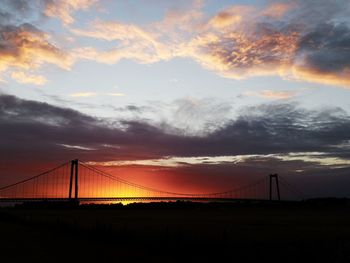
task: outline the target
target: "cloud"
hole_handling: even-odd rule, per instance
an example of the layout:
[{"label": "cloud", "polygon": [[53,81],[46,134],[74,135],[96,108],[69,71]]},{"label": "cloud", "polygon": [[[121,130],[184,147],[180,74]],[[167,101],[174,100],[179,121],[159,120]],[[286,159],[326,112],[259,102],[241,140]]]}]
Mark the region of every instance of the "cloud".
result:
[{"label": "cloud", "polygon": [[289,161],[300,160],[306,163],[308,162],[311,163],[315,163],[321,166],[327,166],[332,169],[337,168],[345,168],[349,167],[350,163],[350,161],[346,158],[336,157],[330,156],[326,153],[314,152],[306,152],[302,153],[290,153],[286,155],[275,156],[275,158],[280,159],[285,161]]},{"label": "cloud", "polygon": [[52,64],[68,71],[74,62],[74,58],[68,52],[63,50],[56,44],[52,35],[45,32],[32,23],[41,17],[44,4],[53,4],[53,1],[46,0],[34,1],[12,0],[2,0],[0,7],[0,74],[4,76],[8,75],[20,83],[29,83],[38,85],[42,85],[46,82],[46,78],[35,73],[35,71],[43,67],[43,65]]},{"label": "cloud", "polygon": [[[112,122],[88,116],[72,110],[53,106],[45,103],[24,100],[8,95],[0,95],[0,120],[2,143],[2,152],[6,157],[6,152],[16,149],[23,149],[23,154],[30,151],[38,139],[41,146],[48,149],[52,147],[56,150],[62,145],[70,145],[94,149],[95,155],[89,155],[89,160],[94,158],[114,160],[120,158],[122,160],[162,158],[168,156],[222,156],[256,154],[270,154],[296,152],[309,152],[346,153],[349,149],[342,146],[350,140],[350,118],[343,110],[335,108],[318,111],[311,111],[289,104],[262,105],[254,107],[243,108],[235,118],[227,116],[225,121],[215,127],[211,125],[204,125],[205,132],[199,134],[182,132],[181,128],[175,128],[170,131],[167,127],[172,127],[171,123],[155,123],[151,124],[145,120],[116,120]],[[76,154],[80,154],[77,148],[61,147],[58,152],[65,153],[69,150]],[[111,148],[106,149],[105,145],[119,145],[118,152]]]},{"label": "cloud", "polygon": [[95,97],[101,95],[116,97],[121,97],[126,95],[123,93],[118,92],[104,93],[90,92],[79,92],[75,93],[69,94],[70,97]]},{"label": "cloud", "polygon": [[43,85],[47,82],[47,79],[43,76],[39,75],[35,75],[29,74],[21,71],[11,72],[11,77],[17,81],[17,82],[26,84]]},{"label": "cloud", "polygon": [[44,14],[49,17],[53,17],[61,19],[62,22],[66,25],[72,24],[74,21],[74,19],[72,15],[73,13],[79,10],[86,10],[88,9],[98,1],[96,0],[44,0]]},{"label": "cloud", "polygon": [[241,32],[232,32],[225,36],[205,38],[203,43],[203,38],[194,40],[190,45],[194,47],[191,55],[206,68],[216,71],[225,77],[239,79],[253,76],[266,75],[283,75],[287,73],[294,53],[297,47],[296,43],[298,38],[298,32],[281,32],[274,30],[269,30],[269,34],[258,32],[253,32],[249,35]]},{"label": "cloud", "polygon": [[36,9],[40,6],[40,1],[34,2],[35,1],[15,0],[3,0],[1,1],[0,12],[0,23],[1,25],[22,23],[24,19],[38,12]]},{"label": "cloud", "polygon": [[188,98],[179,99],[175,101],[171,112],[171,116],[169,120],[170,123],[177,127],[177,131],[180,130],[185,134],[206,134],[222,125],[226,122],[230,115],[232,108],[232,104],[211,98],[195,99],[197,98],[186,97]]},{"label": "cloud", "polygon": [[[349,43],[349,19],[340,22],[342,17],[350,14],[349,3],[345,1],[340,1],[333,5],[324,1],[319,2],[309,1],[305,2],[299,1],[287,3],[274,3],[261,11],[257,9],[246,9],[243,18],[237,19],[243,11],[236,11],[232,7],[219,13],[223,15],[223,29],[214,31],[208,28],[201,37],[204,41],[192,40],[190,54],[205,67],[218,72],[225,77],[239,79],[253,76],[266,75],[277,75],[289,79],[296,79],[348,87],[350,82],[348,49]],[[225,21],[230,21],[231,18],[239,25],[225,25]]]},{"label": "cloud", "polygon": [[293,97],[297,95],[299,93],[296,91],[281,91],[267,90],[263,90],[259,92],[248,91],[244,92],[244,95],[247,96],[255,96],[270,99],[288,99]]},{"label": "cloud", "polygon": [[28,76],[46,64],[52,64],[67,70],[78,60],[86,59],[108,64],[118,63],[121,59],[130,59],[143,64],[149,64],[181,57],[190,58],[196,61],[205,68],[216,72],[225,78],[241,79],[257,76],[276,75],[289,80],[306,81],[346,87],[350,87],[349,57],[348,52],[350,29],[349,25],[350,5],[348,1],[342,0],[332,3],[326,0],[314,1],[293,0],[288,2],[270,1],[265,6],[239,5],[231,5],[211,15],[205,15],[203,1],[193,1],[186,3],[182,8],[170,9],[165,12],[163,19],[142,26],[117,20],[107,21],[97,19],[90,23],[87,28],[69,27],[70,32],[80,38],[92,38],[110,42],[109,48],[101,48],[101,45],[79,46],[66,51],[59,47],[53,36],[28,22],[43,14],[51,18],[60,18],[65,26],[71,25],[74,21],[74,12],[81,10],[87,10],[97,4],[97,0],[40,0],[30,5],[25,0],[4,1],[0,9],[0,73],[5,75],[13,70],[17,72],[21,71]]},{"label": "cloud", "polygon": [[89,29],[73,28],[70,29],[72,33],[80,37],[88,37],[115,43],[115,47],[110,49],[100,50],[93,46],[89,46],[77,48],[72,51],[76,58],[93,60],[101,63],[112,64],[119,62],[122,59],[130,59],[143,64],[149,64],[158,62],[163,60],[167,61],[175,57],[179,56],[183,47],[184,35],[192,35],[193,29],[199,27],[203,16],[202,10],[202,1],[190,1],[184,5],[188,8],[181,8],[171,9],[166,11],[163,19],[144,26],[118,21],[104,21],[97,19],[89,24]]},{"label": "cloud", "polygon": [[226,12],[220,12],[220,13],[213,17],[209,22],[209,24],[215,28],[222,28],[238,23],[242,21],[242,16],[238,15],[231,15],[230,13]]},{"label": "cloud", "polygon": [[338,85],[350,86],[350,54],[349,50],[350,44],[350,29],[348,25],[344,24],[335,25],[333,24],[323,24],[317,26],[314,30],[305,35],[300,39],[297,52],[295,67],[296,72],[305,79],[316,82],[323,82]]},{"label": "cloud", "polygon": [[19,0],[7,1],[5,0],[1,2],[0,11],[0,74],[4,76],[8,75],[20,83],[29,83],[37,85],[42,85],[46,82],[46,78],[35,73],[36,70],[40,69],[43,65],[52,64],[68,71],[73,63],[73,58],[66,52],[61,49],[55,44],[53,44],[52,37],[47,33],[39,29],[38,27],[26,21],[32,21],[36,17],[40,16],[41,1],[25,1]]},{"label": "cloud", "polygon": [[[348,168],[350,164],[350,160],[345,158],[329,156],[327,153],[317,152],[292,152],[285,154],[251,154],[243,155],[221,156],[201,156],[181,157],[171,156],[158,159],[135,160],[121,161],[93,162],[89,162],[89,164],[94,165],[112,167],[136,165],[145,166],[179,167],[183,166],[200,165],[223,165],[227,164],[240,165],[248,165],[260,160],[260,161],[273,160],[280,160],[284,162],[290,162],[299,161],[305,164],[303,167],[308,166],[313,166],[315,168],[321,169],[326,167],[330,169]],[[302,169],[296,169],[302,167],[295,167],[294,170],[300,173]],[[269,165],[269,163],[264,165]]]},{"label": "cloud", "polygon": [[72,145],[62,144],[58,144],[60,145],[67,148],[76,149],[88,151],[91,151],[95,149],[91,148],[90,148],[77,145]]},{"label": "cloud", "polygon": [[0,26],[0,53],[1,57],[0,64],[0,71],[4,71],[10,68],[35,69],[40,67],[45,63],[54,64],[64,69],[69,69],[72,63],[72,60],[69,55],[50,43],[46,34],[30,24],[23,24],[19,26]]},{"label": "cloud", "polygon": [[139,26],[131,24],[126,24],[119,22],[113,22],[97,20],[91,23],[91,30],[71,29],[71,32],[79,36],[90,37],[108,41],[121,40],[131,41],[132,40],[142,40],[157,44],[152,34],[144,30]]},{"label": "cloud", "polygon": [[[114,21],[95,20],[88,29],[81,29],[75,28],[70,31],[78,36],[88,37],[116,43],[114,48],[107,50],[99,50],[92,46],[75,49],[74,53],[77,58],[94,60],[103,63],[113,64],[122,59],[131,59],[141,63],[154,63],[179,57],[185,57],[194,59],[204,67],[228,78],[241,79],[254,76],[271,75],[277,75],[290,80],[300,80],[349,87],[350,80],[348,51],[349,41],[349,24],[350,6],[347,1],[339,1],[332,3],[324,0],[318,1],[301,1],[295,0],[287,3],[270,1],[269,5],[257,8],[249,5],[232,5],[209,17],[205,16],[201,5],[196,5],[190,9],[180,12],[168,12],[162,20],[147,25],[141,26]],[[174,21],[182,26],[174,27]]]},{"label": "cloud", "polygon": [[266,16],[278,19],[278,18],[282,18],[286,13],[291,11],[297,8],[297,2],[290,1],[288,2],[280,2],[272,3],[261,11],[259,15]]},{"label": "cloud", "polygon": [[97,93],[93,92],[76,92],[78,93],[73,93],[68,96],[75,97],[93,97],[97,96]]},{"label": "cloud", "polygon": [[92,47],[86,47],[78,48],[73,51],[77,58],[94,60],[102,63],[113,64],[124,58],[132,59],[141,63],[153,63],[162,60],[166,60],[172,57],[171,52],[165,44],[157,40],[155,34],[147,31],[138,26],[125,24],[118,22],[106,22],[97,20],[92,23],[89,30],[71,29],[73,33],[79,36],[90,37],[108,41],[116,41],[120,44],[116,48],[106,51],[100,51]]}]

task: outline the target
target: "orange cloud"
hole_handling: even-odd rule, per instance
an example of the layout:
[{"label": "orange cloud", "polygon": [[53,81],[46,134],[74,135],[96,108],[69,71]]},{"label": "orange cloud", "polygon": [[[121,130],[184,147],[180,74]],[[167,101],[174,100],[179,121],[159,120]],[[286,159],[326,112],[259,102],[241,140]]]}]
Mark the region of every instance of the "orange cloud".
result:
[{"label": "orange cloud", "polygon": [[[193,9],[182,12],[168,12],[163,20],[144,26],[140,26],[118,22],[106,22],[98,20],[92,23],[90,29],[70,29],[75,35],[99,39],[116,43],[115,47],[109,50],[99,50],[92,46],[74,49],[73,53],[76,58],[94,60],[101,63],[113,64],[123,59],[130,59],[147,64],[182,57],[194,59],[205,68],[216,72],[225,78],[242,79],[254,76],[276,75],[286,79],[302,80],[349,87],[350,79],[349,69],[350,65],[346,45],[350,30],[347,26],[342,25],[317,27],[309,24],[301,12],[313,12],[307,4],[291,2],[292,3],[279,2],[260,9],[248,5],[228,7],[204,21],[204,16],[201,10],[201,5],[196,5]],[[292,9],[294,17],[288,18]],[[338,38],[346,40],[336,42]]]},{"label": "orange cloud", "polygon": [[232,15],[229,13],[225,12],[221,12],[213,18],[211,19],[209,23],[214,27],[220,28],[229,26],[241,22],[242,18],[240,15]]},{"label": "orange cloud", "polygon": [[252,14],[255,10],[255,8],[248,6],[241,5],[239,6],[233,6],[226,9],[213,16],[207,23],[207,26],[214,28],[221,29],[221,30],[226,27],[236,25],[242,22],[244,22],[246,16],[251,16]]},{"label": "orange cloud", "polygon": [[43,77],[34,76],[28,73],[23,72],[23,70],[31,70],[39,68],[44,64],[53,64],[67,70],[69,69],[73,62],[73,58],[68,54],[64,52],[49,42],[49,36],[44,33],[33,26],[29,24],[24,24],[18,27],[14,26],[4,26],[0,28],[0,32],[2,37],[2,47],[0,47],[0,72],[5,72],[10,69],[20,69],[21,73],[17,72],[12,73],[13,78],[22,83],[44,84],[45,81]]},{"label": "orange cloud", "polygon": [[339,72],[324,72],[316,70],[312,68],[308,67],[293,66],[292,71],[293,69],[293,76],[295,80],[312,82],[317,83],[345,87],[349,87],[350,89],[350,68],[346,68]]},{"label": "orange cloud", "polygon": [[268,90],[264,90],[260,92],[255,92],[249,91],[245,92],[244,95],[249,96],[255,96],[270,99],[288,99],[294,97],[299,92],[295,91],[280,91]]},{"label": "orange cloud", "polygon": [[[46,80],[43,76],[32,75],[32,71],[46,64],[52,64],[64,69],[68,70],[77,59],[86,59],[108,64],[113,64],[123,59],[130,59],[143,64],[150,64],[179,57],[193,59],[205,68],[216,72],[225,78],[242,79],[254,76],[275,75],[291,80],[307,81],[350,88],[350,58],[348,50],[348,44],[350,40],[350,26],[345,23],[334,23],[337,13],[343,9],[342,2],[337,3],[319,2],[316,14],[314,4],[307,1],[284,1],[278,2],[270,1],[266,7],[259,8],[248,5],[232,5],[209,17],[204,14],[202,1],[192,1],[187,9],[169,9],[162,20],[142,26],[114,21],[93,21],[88,29],[70,28],[70,32],[79,37],[93,38],[115,43],[114,48],[102,49],[92,46],[79,47],[66,52],[53,44],[49,35],[29,24],[23,24],[19,26],[0,25],[0,73],[14,71],[10,76],[21,83],[44,84]],[[98,2],[95,0],[51,0],[41,2],[44,8],[43,13],[49,17],[60,18],[65,25],[73,24],[74,20],[73,13],[79,10],[86,10]],[[311,19],[304,14],[310,14]]]},{"label": "orange cloud", "polygon": [[267,90],[263,90],[260,95],[266,98],[275,99],[287,99],[292,97],[296,95],[298,93],[295,91],[279,91]]},{"label": "orange cloud", "polygon": [[39,75],[35,75],[29,74],[21,71],[11,72],[11,77],[17,81],[17,82],[26,84],[43,85],[47,82],[47,79],[43,76]]},{"label": "orange cloud", "polygon": [[73,93],[68,96],[75,97],[93,97],[97,95],[97,93],[93,92],[80,92],[76,93]]},{"label": "orange cloud", "polygon": [[78,58],[94,60],[102,63],[113,64],[124,58],[136,60],[141,63],[153,63],[162,60],[166,60],[172,58],[172,53],[170,47],[158,40],[156,34],[145,30],[139,26],[120,23],[121,22],[110,22],[96,21],[91,24],[91,30],[70,29],[73,33],[79,36],[91,37],[108,41],[117,41],[119,47],[106,51],[99,51],[92,47],[76,48],[73,53]]},{"label": "orange cloud", "polygon": [[270,75],[274,74],[285,75],[292,62],[297,45],[298,38],[298,33],[294,32],[287,34],[279,32],[273,32],[269,34],[261,34],[258,36],[250,35],[244,32],[231,32],[222,36],[208,34],[209,38],[203,38],[207,41],[202,41],[198,42],[198,38],[191,43],[192,49],[188,55],[193,57],[206,68],[217,71],[222,75],[229,78],[240,79],[252,76],[261,75]]},{"label": "orange cloud", "polygon": [[46,1],[45,4],[44,14],[49,17],[55,17],[60,18],[65,25],[71,24],[74,22],[74,18],[72,17],[72,13],[79,10],[86,10],[91,7],[91,6],[97,2],[97,0],[54,0],[52,1]]},{"label": "orange cloud", "polygon": [[[113,49],[100,51],[93,47],[78,48],[74,50],[74,55],[78,58],[94,60],[102,63],[113,64],[124,58],[136,60],[141,63],[153,63],[178,57],[189,57],[194,59],[206,68],[216,71],[225,77],[240,79],[254,75],[279,74],[285,74],[286,68],[291,63],[298,39],[298,32],[288,32],[284,33],[279,31],[257,34],[253,25],[247,25],[246,18],[242,18],[242,14],[251,17],[256,10],[249,6],[233,6],[212,17],[199,32],[195,32],[202,18],[201,14],[197,9],[188,12],[188,14],[194,14],[193,19],[198,21],[191,24],[192,28],[187,27],[183,28],[184,32],[190,30],[190,37],[180,36],[171,25],[175,16],[187,21],[188,16],[184,12],[181,16],[176,13],[166,16],[163,21],[142,28],[135,25],[113,22],[94,21],[91,25],[91,29],[87,30],[77,29],[70,29],[75,35],[94,38],[109,41],[115,41],[119,44]],[[244,23],[232,31],[232,25],[237,23]]]},{"label": "orange cloud", "polygon": [[144,30],[140,27],[135,25],[130,24],[126,24],[119,22],[110,22],[97,20],[91,23],[91,29],[89,30],[71,29],[71,32],[79,36],[91,37],[108,41],[121,40],[145,40],[151,42],[155,42],[154,38],[151,33]]}]

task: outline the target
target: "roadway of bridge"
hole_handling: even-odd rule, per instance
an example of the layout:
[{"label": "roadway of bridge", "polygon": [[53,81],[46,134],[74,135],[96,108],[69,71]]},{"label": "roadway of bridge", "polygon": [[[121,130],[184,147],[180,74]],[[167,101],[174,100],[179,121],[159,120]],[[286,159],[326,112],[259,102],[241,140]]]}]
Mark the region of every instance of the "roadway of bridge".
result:
[{"label": "roadway of bridge", "polygon": [[138,202],[155,201],[185,201],[208,202],[256,202],[267,201],[262,199],[246,199],[224,198],[188,197],[100,197],[96,198],[86,197],[76,199],[72,198],[73,199],[65,198],[0,198],[0,202],[14,203],[31,202],[60,202],[77,201],[85,203],[86,202],[117,202],[128,201],[133,202],[140,201]]}]

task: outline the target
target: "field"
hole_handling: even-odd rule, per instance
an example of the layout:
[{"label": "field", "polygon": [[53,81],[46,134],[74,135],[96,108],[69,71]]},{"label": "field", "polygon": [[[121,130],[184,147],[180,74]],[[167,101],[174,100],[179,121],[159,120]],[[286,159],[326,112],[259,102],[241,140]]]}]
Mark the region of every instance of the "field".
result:
[{"label": "field", "polygon": [[49,206],[22,206],[0,209],[0,224],[1,256],[2,262],[83,262],[253,262],[299,262],[303,261],[316,262],[350,262],[350,206],[347,201],[337,202],[282,203],[264,204],[227,204],[167,203],[131,205],[127,206],[115,205],[69,207]]}]

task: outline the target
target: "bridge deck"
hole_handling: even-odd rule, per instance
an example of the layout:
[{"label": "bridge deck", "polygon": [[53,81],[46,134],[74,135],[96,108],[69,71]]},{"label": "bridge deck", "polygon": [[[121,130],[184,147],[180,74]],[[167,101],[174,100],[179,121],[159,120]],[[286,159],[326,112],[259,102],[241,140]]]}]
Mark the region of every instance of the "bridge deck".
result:
[{"label": "bridge deck", "polygon": [[[263,201],[265,200],[253,199],[246,199],[224,198],[213,198],[197,197],[199,198],[193,197],[101,197],[97,198],[83,197],[77,199],[80,202],[104,202],[108,201],[112,202],[125,201],[191,201],[214,202],[246,202]],[[75,200],[75,199],[63,198],[0,198],[0,202],[40,202],[44,201],[51,202],[62,202]]]}]

